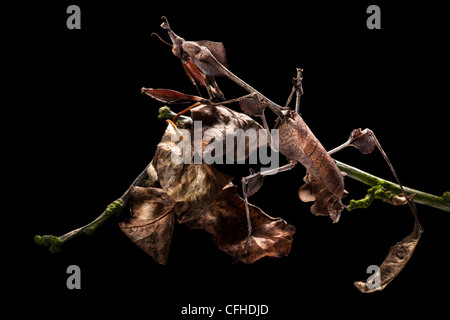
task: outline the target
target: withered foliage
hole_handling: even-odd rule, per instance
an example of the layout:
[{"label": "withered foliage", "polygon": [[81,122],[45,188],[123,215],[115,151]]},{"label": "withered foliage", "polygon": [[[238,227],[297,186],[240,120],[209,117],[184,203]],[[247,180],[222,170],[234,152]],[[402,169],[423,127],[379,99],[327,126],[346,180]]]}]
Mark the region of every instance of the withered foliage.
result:
[{"label": "withered foliage", "polygon": [[175,203],[162,189],[150,187],[149,188],[133,187],[130,193],[131,199],[130,205],[131,217],[119,225],[122,231],[140,248],[148,254],[160,264],[166,264],[167,262],[174,224],[174,216],[173,211]]},{"label": "withered foliage", "polygon": [[[400,272],[406,265],[410,259],[417,245],[423,231],[423,229],[418,219],[417,210],[413,199],[414,194],[408,197],[404,191],[402,186],[393,167],[374,134],[370,129],[360,130],[362,129],[356,129],[352,131],[346,144],[354,147],[364,154],[371,153],[377,147],[383,156],[400,186],[403,192],[399,195],[394,196],[389,199],[389,203],[393,205],[401,205],[408,204],[414,219],[414,227],[411,233],[401,241],[391,247],[388,254],[376,274],[371,276],[365,281],[357,281],[353,283],[362,293],[369,293],[383,290]],[[379,280],[378,286],[368,286],[369,280],[376,276]]]},{"label": "withered foliage", "polygon": [[179,145],[185,143],[182,139],[178,140],[179,135],[176,129],[170,122],[161,141],[158,145],[152,162],[157,174],[159,183],[164,191],[175,201],[175,211],[180,221],[185,222],[194,219],[203,212],[205,208],[207,209],[212,199],[214,199],[224,186],[228,184],[233,178],[220,172],[213,167],[203,163],[198,165],[193,163],[186,164],[182,161],[174,161],[173,155],[184,151]]},{"label": "withered foliage", "polygon": [[[236,162],[245,160],[260,147],[266,146],[271,143],[266,139],[260,139],[261,132],[266,135],[266,131],[259,131],[264,128],[257,122],[248,116],[242,113],[234,111],[221,105],[201,105],[191,110],[191,116],[193,121],[201,121],[203,130],[210,134],[202,136],[202,146],[203,150],[210,144],[215,141],[222,142],[222,146],[223,154],[215,154],[216,158],[224,155],[228,158]],[[235,146],[232,150],[226,147],[228,139],[235,139],[236,133],[239,129],[247,132],[254,129],[254,140],[246,139],[237,139]],[[240,150],[245,152],[237,152]]]},{"label": "withered foliage", "polygon": [[[176,153],[182,150],[179,146],[182,141],[175,139],[178,135],[176,128],[170,121],[159,145],[148,171],[153,184],[159,184],[161,188],[153,187],[134,187],[131,191],[131,217],[120,225],[122,231],[138,246],[161,264],[166,264],[170,246],[175,216],[179,223],[185,223],[191,228],[203,229],[212,234],[213,238],[219,249],[246,263],[252,263],[265,256],[280,257],[289,254],[295,228],[280,218],[273,218],[265,213],[258,207],[250,205],[251,218],[254,231],[250,242],[244,253],[243,251],[247,233],[247,225],[244,204],[244,200],[237,194],[235,186],[231,183],[232,177],[221,172],[206,163],[199,164],[178,162],[172,159],[172,152]],[[224,123],[239,123],[238,127],[248,125],[245,115],[236,116],[232,110],[227,110],[227,116],[218,117],[219,121],[209,123],[213,126],[218,123],[218,128],[225,128]],[[200,105],[197,117],[203,113]]]},{"label": "withered foliage", "polygon": [[362,293],[369,293],[383,290],[400,272],[406,265],[410,259],[416,247],[421,235],[422,231],[421,227],[417,220],[416,220],[413,231],[401,241],[392,246],[387,256],[381,265],[378,274],[372,275],[372,277],[377,276],[380,280],[379,286],[374,286],[370,289],[368,285],[369,279],[365,281],[357,281],[353,283]]},{"label": "withered foliage", "polygon": [[214,241],[220,250],[224,251],[233,257],[247,263],[252,263],[265,256],[274,257],[281,257],[289,254],[295,231],[295,227],[289,224],[281,218],[273,218],[262,211],[259,207],[249,204],[250,215],[253,229],[251,237],[245,252],[243,252],[248,232],[247,225],[244,201],[238,194],[234,185],[231,183],[224,188],[220,194],[214,201],[207,212],[195,220],[188,223],[189,227],[195,229],[203,229],[212,234]]}]

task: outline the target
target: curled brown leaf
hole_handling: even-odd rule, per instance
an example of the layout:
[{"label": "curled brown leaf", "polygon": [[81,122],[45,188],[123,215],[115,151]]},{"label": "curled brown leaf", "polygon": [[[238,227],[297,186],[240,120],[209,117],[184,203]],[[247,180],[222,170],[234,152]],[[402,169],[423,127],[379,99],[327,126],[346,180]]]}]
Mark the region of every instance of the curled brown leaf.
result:
[{"label": "curled brown leaf", "polygon": [[295,227],[289,224],[281,218],[274,218],[268,215],[256,206],[249,204],[249,209],[251,220],[253,230],[244,255],[243,251],[248,234],[244,200],[237,194],[235,185],[229,183],[222,191],[212,204],[207,212],[187,224],[190,228],[197,229],[203,229],[212,234],[214,241],[219,249],[230,255],[235,259],[239,258],[243,263],[252,263],[264,257],[281,257],[289,254],[295,231]]},{"label": "curled brown leaf", "polygon": [[209,205],[226,184],[234,178],[217,170],[213,167],[205,163],[195,164],[190,156],[188,159],[190,163],[174,160],[174,155],[179,154],[185,151],[185,146],[180,146],[184,142],[181,137],[176,128],[169,124],[163,137],[156,150],[153,162],[160,184],[163,190],[176,202],[175,209],[179,222],[185,222],[195,218],[202,214],[203,211],[208,209]]},{"label": "curled brown leaf", "polygon": [[383,290],[400,272],[403,269],[410,259],[416,247],[421,235],[421,227],[417,220],[412,233],[402,240],[391,247],[389,252],[379,269],[379,274],[376,274],[370,277],[377,276],[380,280],[378,286],[368,285],[370,283],[369,279],[365,281],[357,281],[353,283],[362,293],[370,293]]}]

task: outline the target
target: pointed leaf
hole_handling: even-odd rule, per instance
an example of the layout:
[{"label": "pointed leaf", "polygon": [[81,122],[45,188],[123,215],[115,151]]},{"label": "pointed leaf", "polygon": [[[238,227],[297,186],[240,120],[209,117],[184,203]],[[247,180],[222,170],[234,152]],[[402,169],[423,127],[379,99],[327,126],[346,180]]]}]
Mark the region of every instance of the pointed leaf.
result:
[{"label": "pointed leaf", "polygon": [[170,104],[175,103],[185,103],[200,102],[205,103],[209,102],[209,100],[196,96],[184,94],[174,90],[164,89],[141,88],[141,92],[146,94],[156,100],[166,103]]}]

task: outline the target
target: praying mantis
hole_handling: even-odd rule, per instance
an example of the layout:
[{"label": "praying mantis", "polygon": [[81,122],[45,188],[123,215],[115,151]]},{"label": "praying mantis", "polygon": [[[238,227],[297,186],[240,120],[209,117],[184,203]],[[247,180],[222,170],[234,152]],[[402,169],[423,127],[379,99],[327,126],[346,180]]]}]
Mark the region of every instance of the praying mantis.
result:
[{"label": "praying mantis", "polygon": [[[403,203],[407,203],[411,211],[415,221],[413,230],[410,235],[392,247],[387,257],[381,266],[381,285],[377,288],[368,289],[363,282],[354,283],[361,291],[366,292],[383,289],[404,267],[412,254],[423,230],[417,215],[417,210],[413,199],[407,195],[389,159],[372,130],[368,129],[354,129],[345,143],[329,151],[325,149],[299,114],[301,97],[303,93],[303,70],[298,68],[288,100],[284,106],[279,105],[268,98],[238,77],[227,68],[225,48],[222,43],[207,41],[187,41],[175,34],[171,29],[167,19],[163,17],[166,21],[162,23],[161,27],[168,32],[172,42],[172,53],[181,60],[187,74],[198,90],[198,84],[206,86],[209,96],[209,103],[226,104],[234,102],[239,102],[241,108],[247,115],[261,118],[264,128],[270,133],[265,114],[266,106],[278,117],[275,122],[274,128],[279,130],[279,152],[287,158],[288,164],[275,169],[257,172],[251,171],[250,175],[242,178],[242,189],[247,217],[248,233],[243,250],[244,254],[252,234],[252,225],[249,212],[248,198],[257,192],[262,186],[264,177],[270,175],[291,170],[298,162],[306,168],[307,173],[304,179],[306,183],[299,190],[299,197],[303,202],[314,201],[310,211],[316,215],[328,215],[334,223],[338,222],[342,211],[345,207],[341,199],[348,193],[344,188],[344,176],[330,156],[351,145],[365,154],[370,153],[377,147],[388,165],[395,179],[402,191]],[[249,94],[236,99],[226,101],[216,82],[214,77],[223,77],[227,78],[246,90]],[[200,105],[202,103],[197,99],[195,104],[177,114],[174,120],[187,111]],[[296,95],[294,111],[288,107],[295,93]]]}]

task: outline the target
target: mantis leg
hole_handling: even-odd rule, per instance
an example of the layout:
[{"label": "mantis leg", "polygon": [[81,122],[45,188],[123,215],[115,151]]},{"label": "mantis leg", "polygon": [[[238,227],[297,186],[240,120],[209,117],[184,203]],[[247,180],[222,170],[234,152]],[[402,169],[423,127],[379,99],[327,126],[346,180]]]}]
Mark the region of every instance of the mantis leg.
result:
[{"label": "mantis leg", "polygon": [[367,128],[363,130],[359,129],[353,130],[348,140],[343,144],[327,152],[331,155],[349,146],[352,146],[356,148],[360,151],[365,154],[371,153],[376,147],[382,155],[387,164],[390,169],[406,200],[414,217],[418,231],[422,232],[423,229],[418,220],[417,211],[414,200],[409,198],[405,191],[401,182],[394,168],[387,155],[384,151],[380,143],[372,130]]},{"label": "mantis leg", "polygon": [[200,105],[202,104],[199,102],[196,103],[183,110],[176,114],[172,121],[174,123],[176,123],[176,121],[180,115],[182,115],[191,109]]},{"label": "mantis leg", "polygon": [[249,241],[251,237],[252,231],[252,226],[248,203],[248,198],[257,192],[261,187],[263,183],[263,177],[267,175],[272,175],[277,173],[286,171],[290,170],[295,167],[296,161],[290,159],[289,163],[278,168],[277,168],[255,173],[252,169],[250,175],[242,178],[242,187],[245,206],[245,210],[247,219],[248,232],[244,247],[241,255],[236,261],[237,263],[245,253],[247,249]]}]

